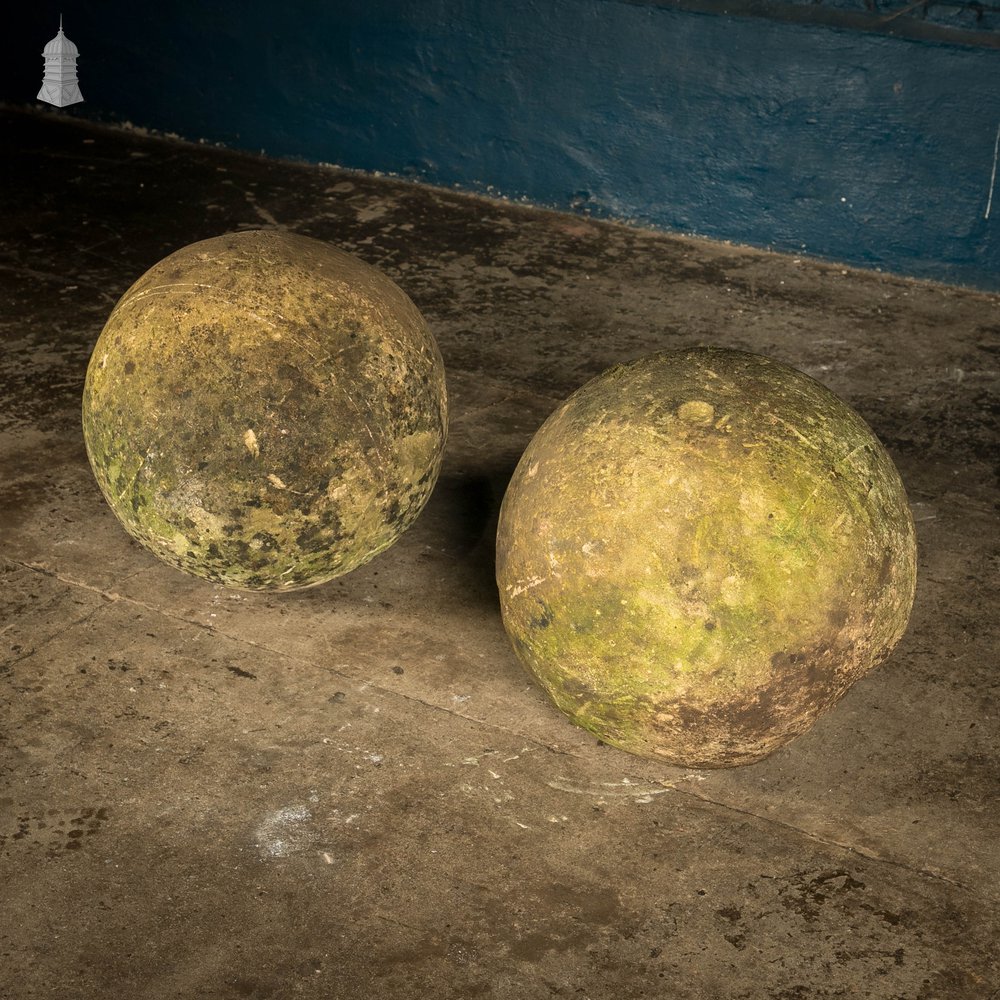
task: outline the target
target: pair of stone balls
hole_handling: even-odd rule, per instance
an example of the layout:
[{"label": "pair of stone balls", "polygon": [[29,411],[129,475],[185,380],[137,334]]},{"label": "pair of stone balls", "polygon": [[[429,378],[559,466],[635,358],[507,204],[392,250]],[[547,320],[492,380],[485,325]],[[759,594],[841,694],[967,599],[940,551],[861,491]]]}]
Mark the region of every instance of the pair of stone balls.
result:
[{"label": "pair of stone balls", "polygon": [[[517,656],[562,712],[609,744],[672,764],[709,767],[752,763],[804,731],[859,678],[884,659],[903,634],[913,600],[916,570],[913,524],[899,474],[875,435],[851,408],[802,372],[754,354],[706,348],[657,354],[609,370],[575,392],[542,426],[520,459],[499,511],[496,572],[503,621]],[[170,565],[228,587],[286,592],[320,584],[362,565],[390,546],[421,512],[438,478],[448,425],[443,359],[427,326],[411,300],[383,274],[330,245],[286,233],[259,230],[219,237],[184,247],[143,274],[116,306],[92,354],[84,392],[84,432],[92,467],[105,498],[130,534]]]}]

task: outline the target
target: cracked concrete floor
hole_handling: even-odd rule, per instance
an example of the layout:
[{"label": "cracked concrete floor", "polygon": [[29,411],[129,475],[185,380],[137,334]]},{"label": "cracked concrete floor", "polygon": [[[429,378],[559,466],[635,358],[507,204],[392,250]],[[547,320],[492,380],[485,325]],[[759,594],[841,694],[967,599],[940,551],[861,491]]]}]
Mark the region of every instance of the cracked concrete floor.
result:
[{"label": "cracked concrete floor", "polygon": [[[998,996],[1000,733],[996,652],[998,298],[724,245],[679,238],[347,172],[271,161],[11,107],[0,109],[8,145],[0,238],[2,617],[0,621],[0,998],[136,998],[691,998],[836,998],[975,1000]],[[920,584],[909,632],[893,655],[802,737],[757,766],[685,773],[603,747],[555,713],[516,662],[500,625],[491,558],[497,507],[518,454],[559,399],[598,371],[651,350],[702,343],[741,347],[783,359],[819,378],[859,410],[890,449],[910,492],[920,543]],[[367,567],[322,588],[282,597],[229,592],[169,570],[128,539],[99,495],[83,450],[78,407],[88,355],[115,301],[141,272],[178,246],[232,229],[282,226],[340,245],[383,269],[415,299],[436,333],[448,368],[453,420],[445,470],[428,508],[402,540]]]}]

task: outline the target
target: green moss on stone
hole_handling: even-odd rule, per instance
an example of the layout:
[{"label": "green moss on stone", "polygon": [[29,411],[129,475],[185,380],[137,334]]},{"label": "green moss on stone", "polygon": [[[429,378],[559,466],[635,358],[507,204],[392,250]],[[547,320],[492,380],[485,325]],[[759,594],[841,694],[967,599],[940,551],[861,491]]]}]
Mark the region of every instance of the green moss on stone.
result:
[{"label": "green moss on stone", "polygon": [[715,766],[756,760],[802,731],[897,642],[906,625],[915,586],[915,544],[905,493],[892,463],[864,421],[817,382],[783,365],[739,352],[707,349],[658,355],[611,370],[578,391],[547,421],[524,454],[505,496],[498,533],[497,572],[504,622],[520,657],[565,713],[609,743],[679,764]]},{"label": "green moss on stone", "polygon": [[127,530],[158,556],[180,569],[236,588],[287,590],[318,584],[356,568],[390,546],[421,512],[439,472],[447,425],[447,404],[442,359],[422,317],[404,293],[385,276],[345,253],[314,240],[278,232],[246,232],[196,243],[171,255],[139,279],[116,306],[94,350],[85,385],[83,423],[90,461],[105,497]]}]

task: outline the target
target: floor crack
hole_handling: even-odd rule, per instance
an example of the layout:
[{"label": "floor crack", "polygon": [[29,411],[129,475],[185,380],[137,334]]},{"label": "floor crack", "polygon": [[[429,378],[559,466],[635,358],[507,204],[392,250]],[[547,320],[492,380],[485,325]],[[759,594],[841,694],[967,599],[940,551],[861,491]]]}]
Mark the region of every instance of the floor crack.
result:
[{"label": "floor crack", "polygon": [[[709,805],[753,819],[757,821],[795,833],[825,846],[847,851],[869,861],[890,866],[929,879],[939,881],[974,895],[980,895],[971,886],[933,870],[913,866],[905,862],[885,857],[854,845],[825,837],[791,823],[769,817],[698,793],[690,789],[671,784],[670,787],[679,793]],[[984,898],[992,903],[1000,902],[987,894]]]},{"label": "floor crack", "polygon": [[[869,861],[899,869],[913,875],[943,883],[993,903],[999,902],[988,895],[983,897],[970,886],[941,873],[882,856],[854,845],[827,838],[796,825],[700,794],[684,783],[690,779],[682,777],[674,781],[662,781],[663,787],[709,806],[742,816],[808,839],[829,848],[845,851]],[[78,580],[40,564],[25,563],[11,560],[15,565],[99,595],[109,603],[123,602],[169,619],[182,625],[197,627],[232,642],[284,658],[296,660],[317,669],[321,669],[347,681],[356,681],[356,677],[300,654],[292,653],[229,632],[215,624],[204,623],[181,616],[151,604]],[[534,737],[454,710],[419,697],[372,682],[366,682],[367,688],[380,695],[418,705],[453,717],[488,730],[492,730],[561,756],[580,759],[578,754]],[[3,663],[8,667],[36,653],[61,635],[97,614],[102,608],[97,606],[16,659]],[[138,575],[141,570],[125,579]]]}]

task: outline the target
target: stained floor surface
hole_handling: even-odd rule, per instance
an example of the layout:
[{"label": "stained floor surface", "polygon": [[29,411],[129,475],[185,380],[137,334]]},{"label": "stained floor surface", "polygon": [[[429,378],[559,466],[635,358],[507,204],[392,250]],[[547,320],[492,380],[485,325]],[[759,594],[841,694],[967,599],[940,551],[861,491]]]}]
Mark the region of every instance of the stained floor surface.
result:
[{"label": "stained floor surface", "polygon": [[[0,998],[117,998],[406,998],[770,1000],[859,997],[881,1000],[983,1000],[1000,995],[996,942],[1000,929],[1000,685],[996,657],[998,547],[997,410],[1000,298],[662,234],[326,168],[288,164],[9,107],[0,111],[7,147],[0,227],[0,529],[3,582],[0,601]],[[607,366],[657,349],[712,343],[770,354],[819,378],[866,417],[899,466],[913,506],[920,548],[919,589],[909,631],[895,652],[806,734],[759,765],[700,773],[666,767],[604,747],[560,717],[516,662],[502,629],[493,574],[493,535],[504,486],[526,442],[561,398]],[[89,353],[115,301],[145,269],[179,246],[225,231],[280,227],[335,243],[381,268],[412,296],[435,332],[447,365],[452,415],[445,470],[425,513],[396,545],[366,567],[321,588],[281,597],[228,591],[166,568],[126,536],[97,490],[82,443],[79,402]]]}]

